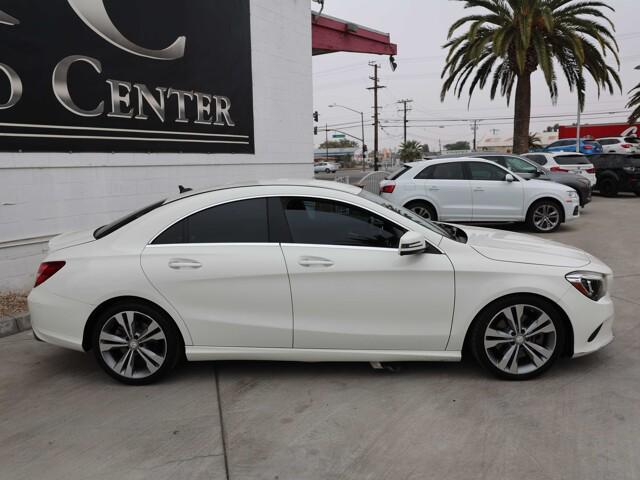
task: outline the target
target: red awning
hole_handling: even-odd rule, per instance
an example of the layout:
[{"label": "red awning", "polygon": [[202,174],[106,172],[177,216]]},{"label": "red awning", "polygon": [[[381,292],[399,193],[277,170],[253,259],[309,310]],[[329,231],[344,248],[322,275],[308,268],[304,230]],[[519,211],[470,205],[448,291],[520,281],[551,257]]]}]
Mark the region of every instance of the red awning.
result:
[{"label": "red awning", "polygon": [[312,45],[313,55],[318,55],[336,52],[348,52],[387,55],[397,55],[397,45],[390,42],[390,35],[367,28],[350,22],[324,15],[312,14]]}]

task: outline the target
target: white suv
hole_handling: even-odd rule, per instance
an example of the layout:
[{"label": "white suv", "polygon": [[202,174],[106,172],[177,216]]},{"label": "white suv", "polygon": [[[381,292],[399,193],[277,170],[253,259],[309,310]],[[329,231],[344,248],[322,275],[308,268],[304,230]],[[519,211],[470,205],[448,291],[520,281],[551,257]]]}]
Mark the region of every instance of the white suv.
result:
[{"label": "white suv", "polygon": [[579,218],[579,198],[575,189],[556,183],[537,180],[525,180],[495,163],[475,158],[458,158],[424,161],[407,164],[389,179],[381,182],[381,196],[398,205],[403,206],[424,217],[433,220],[467,222],[518,222],[525,221],[532,230],[543,233],[555,231],[563,223]]},{"label": "white suv", "polygon": [[588,179],[593,188],[597,182],[596,173],[595,168],[587,156],[576,152],[537,152],[520,155],[530,160],[553,172],[566,172],[578,175]]},{"label": "white suv", "polygon": [[598,142],[602,145],[604,153],[640,153],[640,139],[637,137],[606,137],[598,139]]}]

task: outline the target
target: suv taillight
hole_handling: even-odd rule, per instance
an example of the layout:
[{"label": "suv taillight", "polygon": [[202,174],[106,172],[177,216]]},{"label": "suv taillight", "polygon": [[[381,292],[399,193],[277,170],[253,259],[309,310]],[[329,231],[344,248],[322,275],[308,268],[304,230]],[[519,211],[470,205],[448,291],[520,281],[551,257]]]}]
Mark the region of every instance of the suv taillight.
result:
[{"label": "suv taillight", "polygon": [[569,170],[562,168],[558,166],[552,166],[550,169],[550,171],[555,172],[569,172]]},{"label": "suv taillight", "polygon": [[586,150],[592,150],[594,147],[591,145],[585,145],[582,147]]},{"label": "suv taillight", "polygon": [[382,187],[380,191],[382,193],[386,193],[390,194],[394,192],[396,184],[391,183],[383,186]]},{"label": "suv taillight", "polygon": [[38,270],[35,283],[34,288],[39,286],[50,278],[65,266],[66,262],[62,261],[54,261],[52,262],[45,262],[41,264]]},{"label": "suv taillight", "polygon": [[586,172],[590,174],[595,174],[596,172],[596,171],[595,167],[591,167],[591,168],[586,169]]},{"label": "suv taillight", "polygon": [[626,149],[631,148],[632,148],[632,145],[630,144],[621,144],[621,147]]}]

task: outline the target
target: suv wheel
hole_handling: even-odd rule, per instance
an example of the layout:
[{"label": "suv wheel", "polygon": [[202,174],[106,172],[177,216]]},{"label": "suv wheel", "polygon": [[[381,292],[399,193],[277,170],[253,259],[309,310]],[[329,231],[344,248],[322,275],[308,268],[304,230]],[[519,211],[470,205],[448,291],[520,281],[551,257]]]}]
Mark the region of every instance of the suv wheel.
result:
[{"label": "suv wheel", "polygon": [[616,180],[612,178],[603,178],[598,183],[598,188],[601,194],[606,197],[616,197],[618,194],[618,188]]},{"label": "suv wheel", "polygon": [[550,233],[556,231],[562,222],[562,213],[559,206],[555,202],[548,200],[542,200],[535,203],[529,210],[526,222],[530,229],[539,233]]},{"label": "suv wheel", "polygon": [[438,219],[437,213],[432,205],[426,202],[420,201],[414,201],[416,202],[411,202],[404,207],[421,217],[433,221],[437,221]]},{"label": "suv wheel", "polygon": [[538,376],[551,367],[561,354],[565,340],[565,330],[564,325],[556,308],[544,299],[527,295],[516,295],[496,302],[483,312],[475,323],[470,337],[472,353],[478,362],[496,376],[509,380],[525,380]]}]

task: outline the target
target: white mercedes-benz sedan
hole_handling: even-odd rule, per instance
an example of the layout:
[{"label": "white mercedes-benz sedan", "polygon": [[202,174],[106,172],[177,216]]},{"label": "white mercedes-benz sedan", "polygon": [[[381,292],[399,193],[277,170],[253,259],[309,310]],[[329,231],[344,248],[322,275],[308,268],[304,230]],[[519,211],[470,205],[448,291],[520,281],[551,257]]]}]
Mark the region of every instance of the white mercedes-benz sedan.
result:
[{"label": "white mercedes-benz sedan", "polygon": [[311,362],[338,361],[390,362],[399,361],[457,361],[468,351],[488,370],[505,379],[529,379],[547,370],[561,356],[581,356],[598,350],[612,341],[613,307],[608,291],[613,272],[597,258],[575,248],[512,232],[433,223],[364,190],[339,183],[300,181],[245,184],[192,192],[148,206],[101,228],[62,235],[51,240],[48,256],[39,269],[29,302],[35,336],[40,340],[80,351],[92,351],[100,364],[112,377],[129,384],[151,383],[166,374],[183,355],[189,360],[283,360]]}]

